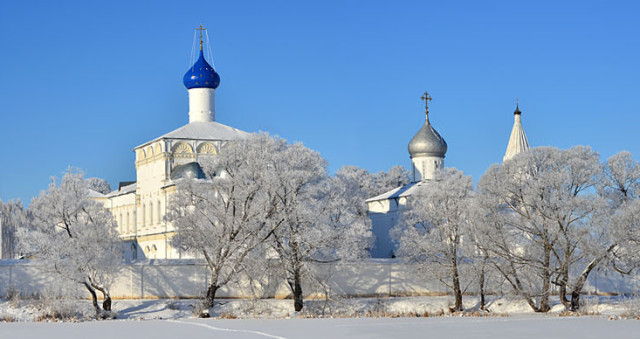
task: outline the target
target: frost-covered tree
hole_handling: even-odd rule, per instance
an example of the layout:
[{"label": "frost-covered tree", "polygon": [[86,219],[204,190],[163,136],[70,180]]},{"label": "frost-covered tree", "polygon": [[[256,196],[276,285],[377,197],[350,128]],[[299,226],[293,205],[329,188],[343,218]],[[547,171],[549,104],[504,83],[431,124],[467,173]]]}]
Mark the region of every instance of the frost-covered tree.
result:
[{"label": "frost-covered tree", "polygon": [[462,296],[463,290],[461,272],[460,267],[464,258],[469,257],[463,248],[463,243],[468,228],[473,191],[472,179],[462,172],[452,168],[448,168],[437,173],[435,179],[424,186],[412,196],[408,203],[407,209],[402,213],[400,223],[391,231],[398,243],[398,256],[422,266],[423,270],[435,275],[443,284],[453,291],[455,299],[454,310],[463,310]]},{"label": "frost-covered tree", "polygon": [[5,203],[0,200],[0,259],[13,259],[18,256],[17,249],[17,245],[16,230],[26,226],[27,217],[27,213],[24,209],[22,204],[19,199],[18,201],[10,200],[9,202]]},{"label": "frost-covered tree", "polygon": [[274,154],[272,175],[265,184],[275,197],[277,206],[277,215],[272,219],[274,231],[269,238],[269,242],[272,249],[277,255],[276,268],[286,281],[293,295],[295,311],[301,311],[303,307],[303,298],[302,281],[310,274],[309,264],[316,259],[323,259],[321,251],[329,248],[330,242],[334,238],[329,235],[330,226],[322,220],[330,208],[332,202],[326,198],[326,192],[322,183],[329,179],[326,170],[326,163],[318,153],[305,147],[299,143],[289,145],[279,153]]},{"label": "frost-covered tree", "polygon": [[[587,147],[579,146],[566,150],[548,147],[540,147],[518,155],[500,166],[492,166],[478,182],[479,200],[483,212],[476,228],[476,235],[480,247],[517,294],[524,298],[536,312],[545,312],[549,310],[549,298],[553,285],[557,286],[562,303],[568,308],[574,308],[588,275],[599,262],[603,252],[610,251],[612,243],[607,228],[608,211],[604,202],[593,189],[601,176],[598,154]],[[567,298],[568,291],[576,300],[572,304]]]},{"label": "frost-covered tree", "polygon": [[369,227],[361,216],[357,206],[351,204],[352,189],[327,175],[324,160],[319,154],[298,143],[290,144],[286,140],[263,133],[225,145],[218,156],[202,163],[206,179],[181,179],[177,184],[179,188],[172,198],[168,220],[177,228],[178,233],[173,244],[193,253],[204,256],[211,270],[210,286],[207,292],[205,307],[213,307],[216,291],[234,279],[242,272],[254,276],[252,268],[271,266],[287,282],[292,291],[296,310],[302,309],[302,280],[311,273],[310,265],[319,261],[332,261],[364,253],[370,237]]},{"label": "frost-covered tree", "polygon": [[377,173],[373,175],[373,179],[375,184],[374,188],[371,193],[370,197],[384,193],[392,189],[408,184],[410,181],[410,172],[405,169],[404,167],[396,165],[394,166],[386,172],[382,171]]},{"label": "frost-covered tree", "polygon": [[585,263],[572,285],[570,309],[577,310],[580,306],[580,295],[590,273],[599,266],[606,266],[624,275],[628,274],[640,264],[640,166],[627,151],[622,151],[608,158],[606,162],[601,166],[602,174],[599,178],[597,185],[601,200],[590,229],[582,240],[580,250],[584,253]]},{"label": "frost-covered tree", "polygon": [[[352,231],[359,236],[351,237],[342,237],[346,241],[356,241],[358,246],[338,246],[335,248],[349,248],[358,252],[371,245],[372,235],[369,231],[371,227],[371,221],[368,215],[365,200],[371,197],[373,185],[372,176],[365,170],[352,166],[345,166],[336,172],[334,176],[323,181],[323,188],[320,192],[320,198],[323,198],[329,202],[328,211],[325,216],[330,224],[337,228]],[[361,256],[361,253],[356,256]]]},{"label": "frost-covered tree", "polygon": [[611,255],[603,258],[616,271],[622,274],[628,274],[640,265],[640,199],[633,199],[624,203],[615,210],[611,219],[610,237],[615,240],[614,246],[610,251]]},{"label": "frost-covered tree", "polygon": [[[83,285],[91,295],[94,308],[98,317],[108,317],[111,310],[111,300],[109,288],[122,262],[121,242],[116,231],[116,224],[111,214],[100,204],[90,199],[88,184],[83,178],[83,172],[68,170],[59,182],[54,178],[47,191],[43,191],[39,196],[33,199],[29,209],[31,213],[31,226],[19,229],[19,240],[21,248],[43,264],[44,269],[59,274],[62,278]],[[99,305],[96,290],[103,295],[102,310]]]},{"label": "frost-covered tree", "polygon": [[356,213],[358,217],[362,219],[362,222],[371,223],[367,214],[367,208],[365,200],[375,195],[375,185],[373,176],[367,170],[354,166],[344,166],[336,172],[332,179],[332,186],[334,190],[340,190],[342,199],[341,203],[352,212]]},{"label": "frost-covered tree", "polygon": [[[305,278],[311,278],[314,264],[325,262],[332,262],[364,256],[371,239],[369,221],[363,218],[362,201],[353,202],[353,194],[361,195],[361,186],[341,175],[331,178],[327,174],[325,161],[318,153],[309,149],[299,143],[289,144],[280,152],[273,154],[272,169],[264,187],[275,198],[276,212],[271,221],[273,230],[268,240],[268,244],[276,256],[274,260],[275,268],[286,281],[293,295],[295,312],[303,309],[303,296],[302,283]],[[352,172],[348,170],[340,173]]]},{"label": "frost-covered tree", "polygon": [[364,207],[364,200],[388,191],[394,188],[408,184],[410,180],[410,174],[403,166],[394,166],[388,172],[382,171],[373,174],[364,169],[354,166],[344,166],[336,172],[335,177],[339,178],[347,185],[351,187],[353,192],[364,198],[361,203]]},{"label": "frost-covered tree", "polygon": [[605,202],[598,214],[601,220],[599,224],[595,225],[584,242],[584,251],[590,255],[591,259],[576,280],[572,293],[571,308],[576,309],[580,306],[579,302],[580,294],[590,272],[597,267],[604,264],[622,274],[629,274],[640,262],[640,218],[638,217],[640,210],[639,190],[640,186],[640,164],[634,161],[630,153],[625,150],[610,157],[602,166],[603,174],[597,185],[598,191]]},{"label": "frost-covered tree", "polygon": [[409,181],[409,172],[401,166],[394,166],[387,172],[381,171],[372,175],[367,170],[354,166],[344,166],[337,171],[333,177],[333,187],[339,187],[343,192],[343,202],[344,208],[352,209],[361,218],[363,223],[371,223],[367,213],[367,206],[365,201],[370,198],[388,191],[394,188],[407,184]]},{"label": "frost-covered tree", "polygon": [[627,151],[622,151],[608,158],[606,162],[603,166],[604,175],[598,186],[599,191],[603,197],[609,200],[614,209],[623,203],[631,200],[638,199],[640,192],[640,164],[634,161],[631,154]]},{"label": "frost-covered tree", "polygon": [[214,307],[216,292],[246,270],[249,260],[254,256],[264,257],[264,252],[254,253],[277,225],[271,222],[276,209],[275,198],[272,191],[267,184],[274,169],[274,156],[283,152],[288,147],[284,140],[260,134],[225,145],[217,156],[202,162],[203,170],[207,179],[186,178],[178,180],[176,193],[172,196],[168,218],[177,230],[178,236],[173,238],[174,245],[188,252],[204,257],[211,271],[211,275],[204,305],[207,310]]},{"label": "frost-covered tree", "polygon": [[111,192],[111,187],[108,182],[104,179],[103,178],[91,177],[93,178],[88,178],[86,179],[88,187],[92,190],[98,192],[102,194],[106,194]]}]

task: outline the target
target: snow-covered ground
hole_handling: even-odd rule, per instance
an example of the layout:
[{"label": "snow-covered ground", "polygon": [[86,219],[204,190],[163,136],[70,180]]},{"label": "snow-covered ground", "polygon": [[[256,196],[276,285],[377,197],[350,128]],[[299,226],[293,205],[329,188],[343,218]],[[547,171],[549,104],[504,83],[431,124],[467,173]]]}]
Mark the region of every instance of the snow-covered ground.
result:
[{"label": "snow-covered ground", "polygon": [[[577,317],[559,317],[562,306],[556,305],[549,314],[533,314],[525,303],[507,298],[501,298],[491,301],[492,314],[508,313],[509,317],[462,317],[445,315],[436,317],[432,316],[447,309],[451,302],[451,297],[404,297],[400,298],[359,298],[330,301],[314,300],[305,301],[306,312],[302,314],[292,313],[292,300],[220,300],[211,319],[193,318],[193,309],[197,306],[198,300],[115,300],[113,307],[118,313],[116,320],[97,321],[85,319],[79,314],[81,322],[34,322],[47,310],[28,300],[8,301],[0,300],[0,318],[14,321],[0,323],[0,338],[104,338],[140,336],[146,338],[173,338],[200,336],[204,337],[219,336],[226,338],[414,338],[434,337],[461,338],[559,338],[576,337],[583,338],[620,337],[629,338],[638,336],[640,332],[640,320],[611,320],[639,304],[619,297],[586,297],[585,309],[598,315]],[[70,301],[56,307],[59,311],[80,309],[83,314],[92,314],[89,301]],[[391,316],[412,313],[424,314],[428,312],[431,317],[363,317],[367,312]],[[476,306],[477,298],[466,297],[466,305],[470,310]],[[324,319],[304,319],[309,316],[322,316],[324,310]],[[242,319],[221,319],[238,317]]]},{"label": "snow-covered ground", "polygon": [[296,319],[250,319],[236,320],[202,319],[132,321],[122,320],[76,323],[0,323],[0,338],[95,338],[148,338],[161,339],[222,337],[227,338],[381,338],[516,338],[524,339],[555,338],[635,338],[640,332],[640,320],[623,320],[613,321],[602,318],[584,317],[565,318],[544,316],[520,316],[508,318],[453,318],[449,317],[419,318]]},{"label": "snow-covered ground", "polygon": [[[411,313],[435,315],[446,314],[453,301],[451,296],[427,296],[429,297],[353,298],[330,300],[305,300],[305,309],[300,315],[293,312],[293,301],[289,299],[225,300],[218,300],[212,314],[213,317],[236,318],[257,318],[268,319],[306,317],[331,317],[335,318],[373,316],[391,316]],[[9,301],[0,299],[0,319],[19,322],[40,320],[48,314],[56,312],[81,321],[86,320],[93,314],[89,300],[32,300],[28,299]],[[194,299],[175,300],[169,299],[149,300],[134,299],[130,300],[114,300],[112,309],[117,313],[116,319],[144,320],[157,319],[179,319],[191,317],[201,301]],[[608,316],[614,316],[629,311],[630,307],[640,307],[640,300],[620,297],[592,296],[583,296],[583,311]],[[489,297],[488,307],[493,314],[507,315],[528,314],[534,313],[524,301],[505,297],[497,298]],[[477,297],[464,296],[464,305],[467,310],[479,309],[479,301]],[[550,314],[555,315],[565,309],[555,300]]]}]

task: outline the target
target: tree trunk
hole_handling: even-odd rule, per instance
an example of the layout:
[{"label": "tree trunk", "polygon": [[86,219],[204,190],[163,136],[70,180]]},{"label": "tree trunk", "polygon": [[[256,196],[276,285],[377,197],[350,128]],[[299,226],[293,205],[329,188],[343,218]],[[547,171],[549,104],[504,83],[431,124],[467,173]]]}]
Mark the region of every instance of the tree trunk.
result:
[{"label": "tree trunk", "polygon": [[550,267],[550,254],[551,256],[549,245],[545,244],[544,259],[543,278],[542,285],[542,292],[538,308],[535,312],[548,312],[550,309],[549,303],[551,278]]},{"label": "tree trunk", "polygon": [[571,300],[570,311],[577,311],[580,307],[580,295],[590,273],[597,265],[600,262],[601,258],[596,258],[591,261],[583,271],[576,281],[572,290],[571,295]]},{"label": "tree trunk", "polygon": [[485,310],[486,301],[485,300],[485,270],[487,258],[484,258],[483,261],[481,268],[479,279],[480,300],[480,310]]},{"label": "tree trunk", "polygon": [[564,268],[563,267],[563,271],[561,274],[560,280],[557,284],[559,287],[559,294],[560,300],[563,305],[567,310],[569,307],[569,300],[567,299],[568,269]]},{"label": "tree trunk", "polygon": [[296,280],[294,290],[294,308],[296,312],[300,312],[303,308],[304,304],[303,305],[303,300],[302,289],[301,284],[299,280]]},{"label": "tree trunk", "polygon": [[104,294],[103,306],[103,310],[111,312],[111,307],[112,301],[109,293],[105,293],[107,294]]},{"label": "tree trunk", "polygon": [[97,295],[95,291],[90,285],[89,283],[85,282],[84,281],[84,285],[92,296],[92,304],[96,313],[96,317],[97,315],[99,317],[101,314],[101,310],[97,300]]},{"label": "tree trunk", "polygon": [[299,270],[296,269],[294,275],[293,281],[289,280],[288,282],[293,293],[294,303],[294,310],[299,313],[303,308],[304,304],[303,303],[303,293],[301,283],[301,276]]},{"label": "tree trunk", "polygon": [[462,295],[462,291],[460,285],[459,273],[457,266],[457,255],[454,250],[454,255],[452,259],[452,279],[455,298],[455,303],[454,307],[455,311],[463,311]]},{"label": "tree trunk", "polygon": [[90,280],[91,284],[92,287],[96,290],[97,290],[101,292],[103,296],[103,310],[106,311],[110,312],[111,310],[111,306],[112,302],[111,299],[110,294],[107,290],[107,289],[95,284]]},{"label": "tree trunk", "polygon": [[111,307],[112,301],[110,295],[110,294],[107,289],[102,287],[99,285],[94,283],[92,279],[89,278],[89,282],[92,288],[101,292],[103,296],[103,310],[109,312],[111,312]]},{"label": "tree trunk", "polygon": [[205,306],[207,312],[209,311],[208,310],[214,307],[215,295],[219,287],[217,284],[211,284],[208,289],[206,294],[204,306]]}]

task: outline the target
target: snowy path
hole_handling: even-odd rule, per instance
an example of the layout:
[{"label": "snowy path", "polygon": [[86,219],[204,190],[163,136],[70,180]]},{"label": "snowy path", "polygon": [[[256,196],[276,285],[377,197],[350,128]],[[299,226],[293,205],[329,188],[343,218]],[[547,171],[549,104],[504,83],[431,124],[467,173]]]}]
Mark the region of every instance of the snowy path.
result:
[{"label": "snowy path", "polygon": [[51,339],[64,338],[129,338],[136,337],[160,339],[195,337],[201,338],[218,337],[236,339],[278,338],[333,338],[436,338],[440,337],[453,338],[517,338],[522,339],[537,338],[569,338],[576,337],[581,339],[618,337],[623,338],[635,338],[640,332],[640,321],[634,320],[611,321],[601,318],[582,317],[578,318],[565,318],[542,316],[519,316],[508,318],[399,318],[393,319],[383,318],[345,319],[259,319],[237,320],[198,319],[137,321],[123,320],[77,323],[0,323],[0,338],[47,338]]},{"label": "snowy path", "polygon": [[207,328],[216,331],[241,333],[244,334],[253,334],[270,338],[283,339],[287,339],[284,337],[277,336],[257,331],[248,330],[240,329],[233,329],[217,327],[203,323],[199,322],[189,321],[168,320],[168,321],[181,324],[188,324],[194,326],[198,326]]}]

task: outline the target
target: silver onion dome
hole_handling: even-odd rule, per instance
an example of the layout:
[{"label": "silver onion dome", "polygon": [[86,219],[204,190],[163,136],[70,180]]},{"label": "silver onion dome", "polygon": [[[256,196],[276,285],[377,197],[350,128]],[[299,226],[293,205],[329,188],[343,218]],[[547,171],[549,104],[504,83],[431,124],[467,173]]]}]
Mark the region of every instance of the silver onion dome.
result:
[{"label": "silver onion dome", "polygon": [[425,123],[419,131],[417,132],[408,145],[408,149],[411,158],[419,156],[432,156],[444,158],[447,150],[447,143],[431,125],[427,117]]}]

